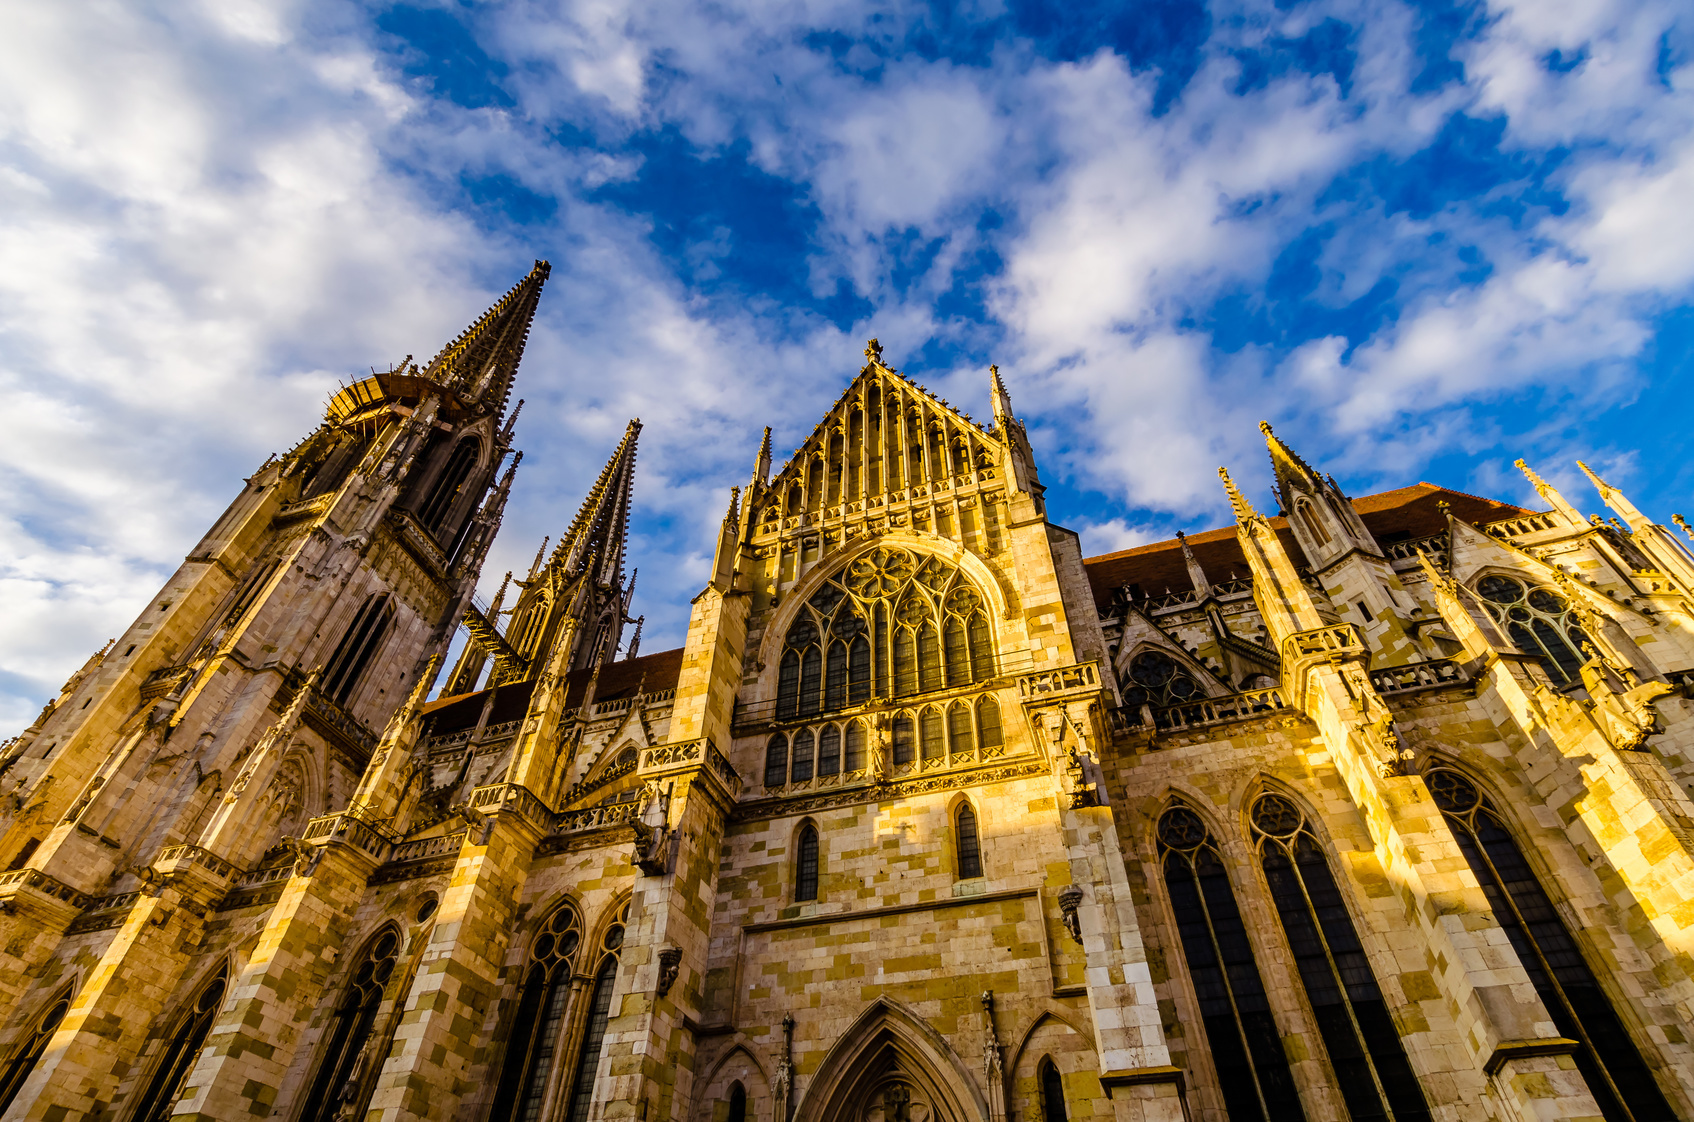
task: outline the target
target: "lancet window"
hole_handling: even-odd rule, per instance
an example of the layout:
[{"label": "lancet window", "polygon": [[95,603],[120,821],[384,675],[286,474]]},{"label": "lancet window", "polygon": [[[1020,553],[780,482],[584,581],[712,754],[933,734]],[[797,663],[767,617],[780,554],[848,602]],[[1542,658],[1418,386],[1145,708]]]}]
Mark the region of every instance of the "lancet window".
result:
[{"label": "lancet window", "polygon": [[418,520],[432,533],[439,533],[458,500],[479,457],[480,447],[475,439],[464,439],[454,448],[445,466],[426,499],[418,508]]},{"label": "lancet window", "polygon": [[817,901],[819,885],[819,834],[814,824],[808,822],[801,827],[796,838],[795,883],[795,902]]},{"label": "lancet window", "polygon": [[1044,1057],[1040,1066],[1039,1073],[1042,1113],[1042,1122],[1068,1122],[1068,1114],[1064,1097],[1062,1079],[1051,1057]]},{"label": "lancet window", "polygon": [[813,594],[801,609],[786,635],[778,673],[777,718],[783,720],[836,711],[880,698],[908,696],[987,681],[995,675],[991,633],[983,598],[961,573],[936,559],[885,547],[857,559]]},{"label": "lancet window", "polygon": [[626,902],[616,921],[608,928],[600,943],[588,1013],[578,1052],[566,1122],[586,1122],[593,1102],[595,1078],[606,1031],[610,1019],[613,991],[628,919],[628,906]]},{"label": "lancet window", "polygon": [[[1006,746],[1000,702],[990,693],[915,709],[896,711],[890,723],[891,762],[896,772],[981,762],[1003,754]],[[871,735],[864,720],[855,719],[842,722],[829,722],[771,735],[766,744],[763,781],[767,789],[802,783],[826,784],[850,782],[870,769]]]},{"label": "lancet window", "polygon": [[1505,629],[1511,642],[1526,653],[1537,659],[1552,681],[1561,685],[1579,681],[1579,667],[1587,660],[1581,650],[1588,640],[1570,603],[1562,596],[1546,588],[1532,588],[1518,579],[1490,574],[1478,582],[1477,591],[1486,600],[1489,611]]},{"label": "lancet window", "polygon": [[387,928],[372,940],[345,990],[330,1023],[316,1074],[307,1096],[301,1122],[332,1122],[351,1104],[351,1114],[362,1114],[356,1101],[369,1058],[360,1063],[372,1033],[385,988],[398,962],[400,939],[397,931]]},{"label": "lancet window", "polygon": [[68,991],[53,1000],[32,1031],[16,1048],[0,1080],[0,1114],[5,1112],[40,1059],[69,1009],[71,996]]},{"label": "lancet window", "polygon": [[1431,795],[1442,811],[1466,859],[1560,1034],[1581,1044],[1574,1058],[1607,1122],[1656,1122],[1676,1117],[1576,943],[1496,809],[1467,776],[1442,767],[1426,776]]},{"label": "lancet window", "polygon": [[172,1113],[208,1035],[227,988],[227,973],[221,970],[197,995],[160,1059],[132,1118],[137,1122],[165,1122]]},{"label": "lancet window", "polygon": [[1429,1122],[1430,1112],[1403,1049],[1399,1035],[1320,844],[1301,810],[1290,799],[1266,793],[1255,802],[1250,817],[1260,860],[1307,997],[1348,1112],[1353,1120],[1386,1119],[1395,1122]]},{"label": "lancet window", "polygon": [[1164,879],[1229,1119],[1291,1122],[1305,1118],[1262,980],[1219,848],[1202,819],[1191,808],[1178,804],[1165,811],[1156,828]]},{"label": "lancet window", "polygon": [[387,593],[372,595],[361,607],[327,664],[319,687],[322,693],[343,705],[347,704],[363,672],[380,646],[392,613]]},{"label": "lancet window", "polygon": [[969,803],[961,804],[955,815],[955,836],[957,855],[957,871],[960,880],[983,877],[983,868],[977,818],[975,811]]},{"label": "lancet window", "polygon": [[1132,659],[1122,685],[1125,704],[1133,708],[1146,704],[1156,707],[1179,704],[1198,696],[1204,692],[1196,681],[1178,661],[1161,651],[1148,650],[1136,654]]},{"label": "lancet window", "polygon": [[512,1023],[491,1119],[535,1119],[541,1114],[567,1018],[572,990],[571,975],[583,941],[583,927],[579,911],[566,901],[549,916],[531,945],[529,966]]}]

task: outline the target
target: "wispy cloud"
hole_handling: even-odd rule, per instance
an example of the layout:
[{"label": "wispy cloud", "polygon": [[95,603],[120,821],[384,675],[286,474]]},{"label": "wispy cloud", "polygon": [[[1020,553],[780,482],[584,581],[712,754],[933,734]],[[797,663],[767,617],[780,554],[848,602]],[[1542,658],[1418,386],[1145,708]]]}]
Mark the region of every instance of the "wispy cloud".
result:
[{"label": "wispy cloud", "polygon": [[556,266],[523,373],[525,470],[491,569],[519,568],[567,518],[630,415],[645,420],[634,543],[649,645],[678,641],[729,486],[744,482],[762,425],[792,448],[856,369],[863,338],[874,333],[913,375],[980,412],[988,361],[999,361],[1030,424],[1059,516],[1101,551],[1224,517],[1213,469],[1227,461],[1251,487],[1265,481],[1254,422],[1265,416],[1360,492],[1442,470],[1441,482],[1523,498],[1508,461],[1526,452],[1547,470],[1587,449],[1651,503],[1667,499],[1678,436],[1631,456],[1644,434],[1617,410],[1657,376],[1686,376],[1682,319],[1694,279],[1689,31],[1679,5],[1615,0],[1449,10],[1329,0],[1158,5],[859,5],[833,2],[404,4],[369,10],[302,0],[191,5],[13,5],[0,49],[0,377],[11,437],[0,445],[0,725],[21,725],[86,653],[121,628],[257,462],[310,429],[325,392],[369,366],[432,352],[539,256]]}]

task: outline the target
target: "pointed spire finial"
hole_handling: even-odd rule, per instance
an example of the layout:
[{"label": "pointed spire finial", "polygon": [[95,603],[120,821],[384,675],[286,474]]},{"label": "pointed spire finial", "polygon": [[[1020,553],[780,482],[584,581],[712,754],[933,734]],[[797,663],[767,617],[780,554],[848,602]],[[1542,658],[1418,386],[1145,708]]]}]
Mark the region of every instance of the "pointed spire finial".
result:
[{"label": "pointed spire finial", "polygon": [[1210,598],[1212,594],[1212,587],[1203,569],[1189,544],[1183,531],[1178,529],[1176,536],[1195,591],[1202,602]]},{"label": "pointed spire finial", "polygon": [[499,614],[510,582],[513,575],[512,571],[507,571],[504,576],[498,589],[492,601],[488,615],[489,621],[497,626],[497,618]]},{"label": "pointed spire finial", "polygon": [[990,365],[991,383],[991,402],[993,415],[997,426],[1004,428],[1004,422],[1012,418],[1012,408],[1009,395],[997,365]]},{"label": "pointed spire finial", "polygon": [[534,559],[527,575],[526,580],[533,580],[541,567],[548,543],[552,539],[545,535]]},{"label": "pointed spire finial", "polygon": [[551,270],[548,262],[537,260],[531,271],[470,326],[431,360],[422,373],[430,380],[454,388],[463,399],[488,403],[497,412],[503,412],[515,373],[520,362],[543,286]]},{"label": "pointed spire finial", "polygon": [[1238,522],[1259,519],[1259,514],[1242,494],[1234,483],[1225,467],[1219,466],[1218,471]]},{"label": "pointed spire finial", "polygon": [[883,349],[878,339],[874,337],[868,340],[864,353],[868,363],[883,365]]},{"label": "pointed spire finial", "polygon": [[768,485],[772,459],[772,453],[771,426],[765,426],[759,450],[756,454],[753,481],[755,485]]},{"label": "pointed spire finial", "polygon": [[1638,531],[1652,525],[1652,520],[1648,518],[1634,506],[1621,490],[1612,486],[1598,476],[1587,464],[1579,460],[1577,465],[1589,478],[1599,492],[1605,504],[1621,516],[1631,531]]},{"label": "pointed spire finial", "polygon": [[1528,466],[1524,459],[1520,458],[1513,463],[1524,475],[1540,497],[1566,518],[1571,525],[1579,525],[1583,522],[1582,515],[1562,495],[1557,489],[1547,482]]},{"label": "pointed spire finial", "polygon": [[635,628],[625,653],[625,661],[634,659],[637,655],[639,649],[644,621],[644,615],[635,620]]}]

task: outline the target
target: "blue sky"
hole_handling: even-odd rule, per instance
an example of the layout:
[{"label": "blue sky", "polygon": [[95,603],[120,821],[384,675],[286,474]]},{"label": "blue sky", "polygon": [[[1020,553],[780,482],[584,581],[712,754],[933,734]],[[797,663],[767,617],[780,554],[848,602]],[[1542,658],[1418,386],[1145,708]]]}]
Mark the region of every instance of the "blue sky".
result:
[{"label": "blue sky", "polygon": [[1226,522],[1218,463],[1269,506],[1261,417],[1358,495],[1423,479],[1526,503],[1532,497],[1510,461],[1524,455],[1584,509],[1600,509],[1573,461],[1586,458],[1660,520],[1694,506],[1685,432],[1694,337],[1694,32],[1684,4],[1611,0],[1410,4],[1337,0],[1108,3],[553,2],[362,4],[239,0],[151,3],[18,6],[0,48],[0,375],[10,422],[0,467],[0,727],[20,728],[86,654],[123,628],[258,463],[308,432],[337,380],[438,348],[542,256],[555,266],[522,375],[524,468],[485,590],[565,523],[631,415],[644,419],[633,548],[649,645],[679,643],[729,486],[744,483],[764,424],[792,449],[857,370],[866,337],[879,336],[892,363],[967,410],[986,413],[986,365],[998,362],[1031,429],[1054,511],[1095,553]]}]

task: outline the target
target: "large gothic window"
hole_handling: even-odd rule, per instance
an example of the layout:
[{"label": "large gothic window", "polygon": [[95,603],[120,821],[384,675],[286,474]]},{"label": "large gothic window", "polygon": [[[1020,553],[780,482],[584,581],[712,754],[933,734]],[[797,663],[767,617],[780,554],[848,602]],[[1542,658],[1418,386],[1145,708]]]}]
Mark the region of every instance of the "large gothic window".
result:
[{"label": "large gothic window", "polygon": [[387,928],[371,942],[347,986],[330,1023],[316,1076],[307,1096],[301,1122],[332,1122],[351,1104],[352,1115],[362,1113],[357,1102],[364,1065],[359,1062],[371,1035],[386,985],[397,964],[400,947],[399,934]]},{"label": "large gothic window", "polygon": [[165,1122],[171,1115],[204,1044],[226,991],[228,975],[221,971],[198,994],[166,1048],[132,1118],[137,1122]]},{"label": "large gothic window", "polygon": [[594,1086],[604,1039],[611,1014],[612,999],[621,950],[628,920],[628,904],[615,922],[602,938],[587,1018],[579,1048],[565,1122],[586,1122],[593,1102]]},{"label": "large gothic window", "polygon": [[387,593],[372,595],[362,606],[325,667],[320,690],[339,704],[347,704],[362,674],[380,646],[392,613]]},{"label": "large gothic window", "polygon": [[983,598],[960,573],[937,559],[885,547],[857,559],[810,597],[787,632],[778,672],[777,719],[811,716],[857,705],[876,697],[907,696],[987,681],[995,674],[991,633]]},{"label": "large gothic window", "polygon": [[576,908],[567,902],[558,907],[542,926],[531,947],[531,963],[522,986],[517,1010],[513,1018],[491,1118],[501,1120],[539,1118],[567,1016],[572,989],[571,974],[582,940],[582,921]]},{"label": "large gothic window", "polygon": [[1526,653],[1537,659],[1552,681],[1561,685],[1579,681],[1579,669],[1586,660],[1582,648],[1587,639],[1569,602],[1548,588],[1531,588],[1521,581],[1505,576],[1491,575],[1483,578],[1476,587],[1495,620],[1504,627],[1511,642]]},{"label": "large gothic window", "polygon": [[1234,1122],[1303,1122],[1304,1115],[1282,1043],[1219,849],[1202,819],[1189,807],[1175,804],[1158,821],[1157,836],[1165,882],[1229,1118]]},{"label": "large gothic window", "polygon": [[465,439],[455,447],[429,495],[418,509],[418,520],[432,533],[439,533],[461,494],[479,457],[480,445],[473,439]]},{"label": "large gothic window", "polygon": [[1659,1122],[1675,1116],[1600,985],[1497,811],[1464,774],[1442,767],[1426,777],[1433,798],[1443,812],[1466,859],[1561,1035],[1581,1043],[1575,1059],[1607,1122]]},{"label": "large gothic window", "polygon": [[1430,1112],[1403,1049],[1400,1038],[1319,841],[1294,803],[1278,795],[1264,794],[1253,804],[1251,820],[1262,866],[1341,1093],[1353,1122],[1386,1118],[1395,1122],[1429,1122]]},{"label": "large gothic window", "polygon": [[1157,707],[1180,704],[1202,694],[1203,690],[1182,665],[1169,655],[1157,650],[1148,650],[1136,654],[1132,659],[1123,686],[1125,704],[1133,709],[1145,704]]},{"label": "large gothic window", "polygon": [[0,1081],[0,1114],[5,1112],[40,1059],[70,1006],[70,993],[66,991],[54,1000],[26,1038],[17,1045]]}]

